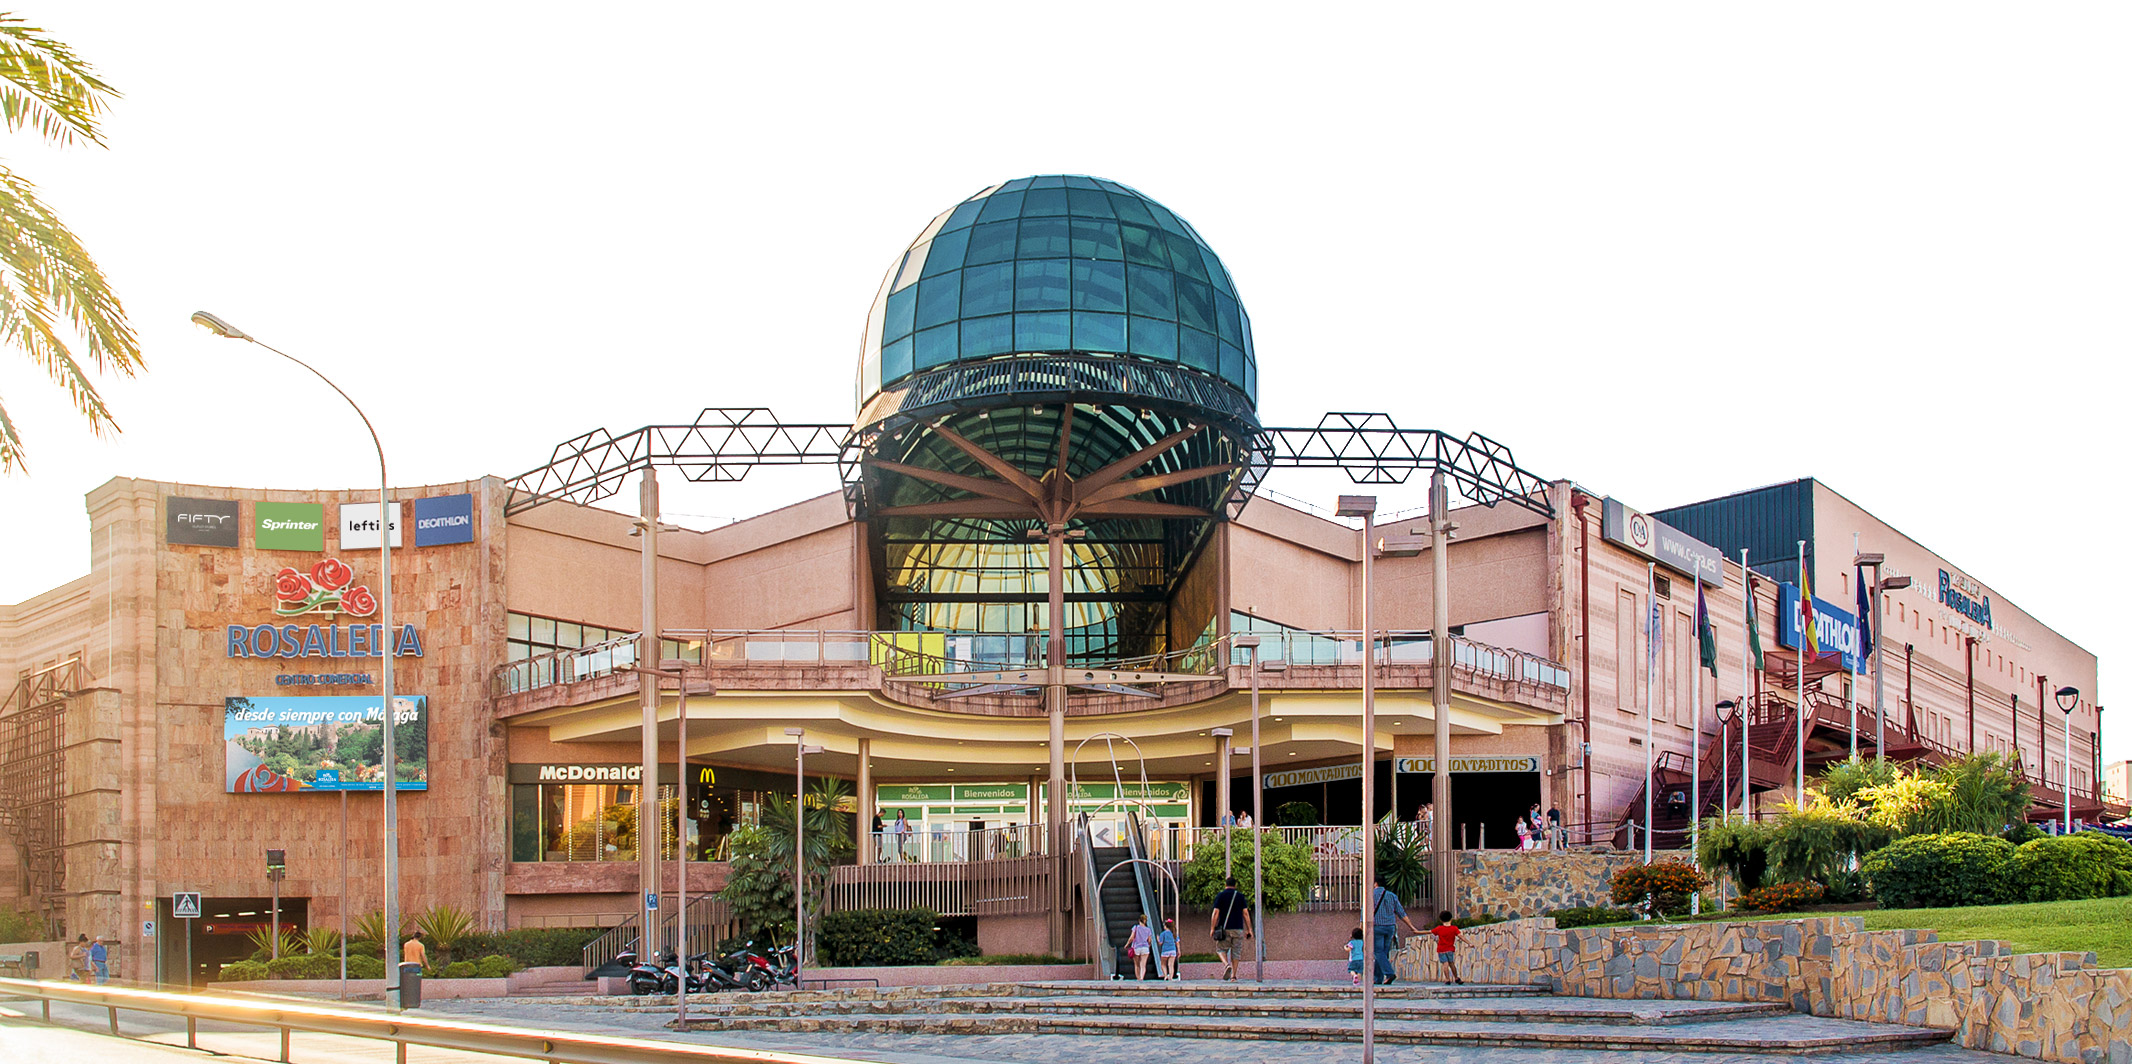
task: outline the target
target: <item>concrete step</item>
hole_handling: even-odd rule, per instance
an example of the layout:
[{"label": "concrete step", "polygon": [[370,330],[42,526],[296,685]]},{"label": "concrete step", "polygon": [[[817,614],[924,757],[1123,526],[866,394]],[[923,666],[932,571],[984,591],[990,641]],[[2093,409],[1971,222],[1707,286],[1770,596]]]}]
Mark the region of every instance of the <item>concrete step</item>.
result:
[{"label": "concrete step", "polygon": [[[1896,1051],[1946,1043],[1951,1031],[1791,1015],[1762,1018],[1640,1026],[1627,1024],[1491,1022],[1379,1019],[1374,1036],[1381,1044],[1686,1053],[1744,1053],[1788,1056],[1862,1050]],[[1256,1017],[1166,1017],[1102,1015],[996,1014],[918,1015],[873,1013],[856,1015],[690,1018],[689,1030],[990,1035],[1011,1034],[1130,1035],[1172,1037],[1354,1042],[1361,1040],[1360,1022]]]},{"label": "concrete step", "polygon": [[[1178,997],[1259,998],[1268,996],[1341,999],[1351,997],[1359,1000],[1360,989],[1345,982],[1175,980],[1171,981],[1119,980],[1026,982],[1013,985],[1032,995],[1152,996],[1166,999]],[[1490,997],[1545,996],[1550,992],[1545,987],[1515,984],[1459,984],[1400,982],[1376,988],[1376,996],[1381,1000],[1448,999]]]},{"label": "concrete step", "polygon": [[[877,1001],[787,1002],[746,1000],[691,1005],[692,1014],[707,1021],[717,1018],[800,1017],[831,1015],[1073,1015],[1304,1019],[1360,1023],[1361,999],[1357,991],[1344,998],[1309,999],[1283,996],[1239,998],[1068,995],[983,998],[932,997]],[[1522,996],[1503,998],[1426,999],[1387,999],[1377,1003],[1378,1018],[1416,1021],[1633,1025],[1662,1025],[1792,1015],[1789,1006],[1778,1003],[1604,1001],[1596,999]]]}]

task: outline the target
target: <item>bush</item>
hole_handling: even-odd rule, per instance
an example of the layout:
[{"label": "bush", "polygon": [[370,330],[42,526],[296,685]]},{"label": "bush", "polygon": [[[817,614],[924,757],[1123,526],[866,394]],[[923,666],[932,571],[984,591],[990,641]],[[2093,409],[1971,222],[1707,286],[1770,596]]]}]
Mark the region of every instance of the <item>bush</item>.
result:
[{"label": "bush", "polygon": [[2018,896],[2029,901],[2062,901],[2105,897],[2132,893],[2132,845],[2096,833],[2067,836],[2045,836],[2020,844],[2014,851],[2010,872]]},{"label": "bush", "polygon": [[2017,847],[2033,840],[2047,837],[2043,831],[2031,824],[2021,823],[2007,828],[1998,836]]},{"label": "bush", "polygon": [[608,930],[596,927],[572,928],[525,928],[499,932],[473,932],[458,940],[457,953],[468,958],[485,958],[492,955],[503,955],[515,961],[520,968],[555,966],[576,966],[582,963],[584,946]]},{"label": "bush", "polygon": [[[1250,832],[1240,832],[1227,853],[1221,845],[1197,845],[1192,858],[1182,869],[1184,905],[1210,910],[1228,875],[1233,875],[1248,898],[1254,865]],[[1261,880],[1264,890],[1264,908],[1270,912],[1291,912],[1300,909],[1309,888],[1317,881],[1318,865],[1306,846],[1284,842],[1275,831],[1260,832],[1259,847],[1266,863]],[[1130,868],[1117,873],[1120,877],[1130,873]]]},{"label": "bush", "polygon": [[1745,893],[1737,903],[1739,908],[1749,911],[1771,913],[1798,911],[1801,907],[1821,901],[1827,891],[1819,884],[1808,881],[1776,884],[1758,888]]},{"label": "bush", "polygon": [[1285,802],[1275,810],[1274,820],[1276,826],[1289,827],[1301,827],[1316,826],[1319,822],[1318,810],[1307,802]]},{"label": "bush", "polygon": [[218,976],[220,982],[233,982],[263,980],[269,977],[268,966],[262,962],[246,960],[226,965],[221,970]]},{"label": "bush", "polygon": [[1617,903],[1636,903],[1652,897],[1657,914],[1684,912],[1690,898],[1708,885],[1704,877],[1691,866],[1677,859],[1621,869],[1611,880],[1611,898]]},{"label": "bush", "polygon": [[937,914],[925,909],[831,911],[822,917],[818,941],[822,964],[832,967],[867,966],[930,965],[940,959],[938,949]]},{"label": "bush", "polygon": [[441,979],[455,979],[472,978],[475,974],[475,966],[473,962],[467,961],[458,961],[449,964],[434,973],[431,977]]},{"label": "bush", "polygon": [[[1462,929],[1483,926],[1506,921],[1509,917],[1505,915],[1482,912],[1472,916],[1452,920],[1453,926]],[[1425,927],[1434,926],[1434,921],[1417,921]]]},{"label": "bush", "polygon": [[1701,826],[1698,856],[1703,867],[1723,867],[1743,892],[1763,885],[1772,833],[1768,826],[1758,822],[1725,817],[1706,819]]},{"label": "bush", "polygon": [[294,956],[286,956],[266,963],[268,978],[294,980],[338,979],[340,972],[340,962],[338,954],[305,954]]},{"label": "bush", "polygon": [[[351,979],[383,979],[385,975],[385,965],[381,956],[357,955],[351,953],[348,959],[348,974]],[[333,978],[339,977],[337,970]]]},{"label": "bush", "polygon": [[2008,875],[2015,847],[1996,837],[1965,833],[1908,836],[1868,855],[1861,864],[1876,899],[1886,908],[1939,907],[1993,904],[2010,899]]},{"label": "bush", "polygon": [[1560,929],[1576,928],[1636,919],[1639,914],[1631,909],[1594,906],[1559,909],[1546,914],[1556,920],[1556,927]]},{"label": "bush", "polygon": [[1817,802],[1805,808],[1787,806],[1786,815],[1771,831],[1768,860],[1780,882],[1813,881],[1827,883],[1831,877],[1848,868],[1856,858],[1886,845],[1895,835],[1894,830],[1872,821],[1861,807]]}]

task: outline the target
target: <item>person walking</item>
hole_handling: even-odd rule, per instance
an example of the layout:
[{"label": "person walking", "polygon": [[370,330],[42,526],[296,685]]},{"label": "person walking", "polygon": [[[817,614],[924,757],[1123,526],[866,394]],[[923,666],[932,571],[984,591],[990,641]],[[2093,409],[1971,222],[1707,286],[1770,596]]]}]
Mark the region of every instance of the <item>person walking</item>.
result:
[{"label": "person walking", "polygon": [[909,843],[912,830],[905,811],[899,809],[892,829],[896,851],[896,861],[910,861]]},{"label": "person walking", "polygon": [[1546,813],[1548,833],[1552,846],[1557,849],[1567,849],[1568,845],[1565,828],[1563,824],[1559,807],[1550,807]]},{"label": "person walking", "polygon": [[876,863],[886,861],[886,838],[884,834],[884,822],[877,809],[871,818],[870,844],[873,848]]},{"label": "person walking", "polygon": [[426,949],[423,940],[423,932],[418,929],[412,932],[408,940],[402,946],[402,964],[418,964],[425,972],[428,968]]},{"label": "person walking", "polygon": [[1210,933],[1223,964],[1222,980],[1234,980],[1236,963],[1241,940],[1252,937],[1250,904],[1248,900],[1237,888],[1237,880],[1232,876],[1225,879],[1224,889],[1217,894],[1210,917]]},{"label": "person walking", "polygon": [[1372,903],[1371,922],[1376,981],[1380,986],[1396,981],[1392,963],[1392,954],[1397,945],[1397,924],[1404,922],[1413,935],[1424,933],[1411,922],[1400,899],[1385,886],[1382,874],[1375,877]]},{"label": "person walking", "polygon": [[105,938],[99,934],[92,942],[87,952],[87,959],[93,974],[93,981],[99,985],[108,983],[109,979],[108,953]]},{"label": "person walking", "polygon": [[1550,848],[1550,838],[1545,828],[1542,807],[1536,800],[1530,807],[1527,817],[1528,824],[1533,841],[1532,849],[1545,850]]},{"label": "person walking", "polygon": [[1137,921],[1130,931],[1127,948],[1133,964],[1135,981],[1144,981],[1153,943],[1153,935],[1148,923],[1148,916],[1143,912],[1139,916]]},{"label": "person walking", "polygon": [[67,977],[85,983],[89,982],[89,965],[88,961],[89,945],[87,936],[79,933],[76,941],[68,947],[66,955],[67,963]]},{"label": "person walking", "polygon": [[1351,984],[1359,986],[1364,966],[1364,954],[1368,947],[1362,927],[1355,927],[1347,944],[1347,969],[1351,976]]},{"label": "person walking", "polygon": [[1517,848],[1521,851],[1533,849],[1533,841],[1530,829],[1526,818],[1522,815],[1516,820],[1514,829],[1518,840]]},{"label": "person walking", "polygon": [[1174,980],[1178,978],[1177,967],[1179,956],[1179,942],[1175,927],[1174,919],[1166,918],[1164,928],[1156,935],[1156,944],[1159,974],[1163,979]]},{"label": "person walking", "polygon": [[1463,980],[1459,977],[1455,962],[1455,943],[1459,930],[1452,921],[1452,914],[1448,910],[1440,913],[1439,922],[1430,932],[1436,939],[1438,963],[1450,974],[1452,983],[1463,984]]}]

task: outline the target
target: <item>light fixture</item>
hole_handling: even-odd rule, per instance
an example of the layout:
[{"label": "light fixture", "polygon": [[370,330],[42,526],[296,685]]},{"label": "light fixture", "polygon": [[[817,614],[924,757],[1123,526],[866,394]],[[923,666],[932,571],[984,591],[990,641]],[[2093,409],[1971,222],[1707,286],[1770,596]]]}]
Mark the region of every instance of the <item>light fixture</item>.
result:
[{"label": "light fixture", "polygon": [[1904,589],[1912,586],[1912,578],[1906,575],[1892,575],[1882,578],[1879,585],[1883,591]]},{"label": "light fixture", "polygon": [[1854,560],[1854,566],[1860,567],[1869,566],[1879,566],[1885,564],[1885,554],[1880,552],[1863,552],[1857,554]]},{"label": "light fixture", "polygon": [[221,337],[244,340],[252,340],[249,335],[216,315],[205,311],[195,311],[189,319],[195,324]]},{"label": "light fixture", "polygon": [[2055,697],[2062,711],[2069,716],[2073,712],[2077,705],[2080,693],[2077,688],[2066,686],[2058,689],[2055,693]]}]

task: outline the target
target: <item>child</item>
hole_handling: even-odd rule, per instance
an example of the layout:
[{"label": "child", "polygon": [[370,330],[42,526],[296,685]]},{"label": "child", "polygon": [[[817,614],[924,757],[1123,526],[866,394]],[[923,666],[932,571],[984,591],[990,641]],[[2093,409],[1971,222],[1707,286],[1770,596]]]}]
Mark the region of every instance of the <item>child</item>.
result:
[{"label": "child", "polygon": [[1452,982],[1463,985],[1463,981],[1458,974],[1455,962],[1455,943],[1459,929],[1452,923],[1452,914],[1448,911],[1442,911],[1439,924],[1431,929],[1431,934],[1437,939],[1437,955],[1439,963],[1449,972]]},{"label": "child", "polygon": [[1348,958],[1347,969],[1351,975],[1351,984],[1359,986],[1364,964],[1364,953],[1367,948],[1362,927],[1355,927],[1347,944]]},{"label": "child", "polygon": [[1127,946],[1133,962],[1135,981],[1145,979],[1152,940],[1152,933],[1148,925],[1146,913],[1142,913],[1131,930]]},{"label": "child", "polygon": [[1175,919],[1165,918],[1165,928],[1155,936],[1159,963],[1159,975],[1165,979],[1174,980],[1178,978],[1177,967],[1179,955],[1179,942],[1175,929]]}]

